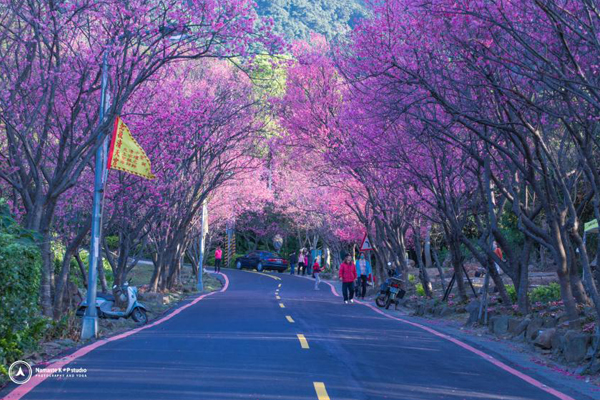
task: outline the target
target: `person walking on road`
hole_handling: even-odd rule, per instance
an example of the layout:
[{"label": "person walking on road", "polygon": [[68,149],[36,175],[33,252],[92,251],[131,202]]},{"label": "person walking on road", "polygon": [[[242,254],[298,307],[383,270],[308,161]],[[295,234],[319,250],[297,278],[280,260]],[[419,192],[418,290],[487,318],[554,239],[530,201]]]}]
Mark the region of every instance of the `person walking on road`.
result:
[{"label": "person walking on road", "polygon": [[312,267],[312,269],[315,279],[315,286],[314,290],[320,290],[319,287],[320,281],[321,283],[320,276],[321,268],[319,264],[317,259],[315,259],[315,261]]},{"label": "person walking on road", "polygon": [[296,264],[298,263],[298,258],[295,252],[292,252],[289,256],[290,273],[292,275],[294,275],[295,271]]},{"label": "person walking on road", "polygon": [[309,266],[309,262],[308,251],[305,251],[304,256],[304,261],[303,276],[306,275],[307,270]]},{"label": "person walking on road", "polygon": [[298,257],[298,275],[303,274],[301,275],[306,275],[306,264],[308,260],[308,256],[307,258],[305,253],[304,255],[304,249],[302,249],[301,251],[300,249],[300,254]]},{"label": "person walking on road", "polygon": [[304,272],[305,268],[305,259],[303,250],[301,250],[299,251],[298,260],[298,270],[297,274],[299,275]]},{"label": "person walking on road", "polygon": [[220,273],[221,262],[222,258],[222,251],[219,245],[216,249],[215,252],[215,263],[214,272],[216,272]]},{"label": "person walking on road", "polygon": [[367,286],[367,281],[369,277],[372,273],[371,265],[366,259],[364,253],[361,253],[360,257],[356,265],[356,269],[359,281],[360,289],[361,289],[360,294],[360,298],[364,299],[366,294]]},{"label": "person walking on road", "polygon": [[357,272],[356,267],[352,261],[352,257],[350,255],[346,255],[344,262],[340,266],[339,272],[339,276],[342,282],[342,289],[344,301],[345,304],[352,303],[355,301],[353,299],[354,295],[354,282],[357,278]]}]

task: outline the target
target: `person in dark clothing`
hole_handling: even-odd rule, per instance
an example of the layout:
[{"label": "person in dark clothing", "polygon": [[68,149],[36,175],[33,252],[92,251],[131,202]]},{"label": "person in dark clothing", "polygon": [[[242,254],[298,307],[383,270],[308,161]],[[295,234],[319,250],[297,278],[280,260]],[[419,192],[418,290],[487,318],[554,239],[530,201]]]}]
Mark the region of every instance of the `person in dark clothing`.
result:
[{"label": "person in dark clothing", "polygon": [[308,262],[308,253],[306,252],[304,253],[304,257],[303,270],[302,275],[306,275],[307,269],[309,267]]},{"label": "person in dark clothing", "polygon": [[359,294],[360,298],[364,299],[366,294],[367,284],[368,279],[372,273],[370,262],[366,260],[364,253],[361,253],[360,257],[356,265],[357,275],[359,278],[358,284],[360,285],[361,290]]},{"label": "person in dark clothing", "polygon": [[294,275],[296,265],[298,262],[298,258],[295,252],[292,252],[289,257],[290,273],[292,275]]}]

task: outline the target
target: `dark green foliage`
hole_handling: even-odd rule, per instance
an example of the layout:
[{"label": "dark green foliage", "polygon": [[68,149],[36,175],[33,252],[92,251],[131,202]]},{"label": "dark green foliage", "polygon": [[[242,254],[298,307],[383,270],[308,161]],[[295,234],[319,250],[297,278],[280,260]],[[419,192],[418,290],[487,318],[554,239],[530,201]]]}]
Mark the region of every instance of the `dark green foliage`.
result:
[{"label": "dark green foliage", "polygon": [[41,269],[41,259],[35,242],[37,238],[36,234],[22,229],[10,215],[4,201],[0,198],[0,344],[0,373],[7,374],[6,366],[21,356],[23,352],[34,347],[43,334],[45,320],[39,317],[38,298]]},{"label": "dark green foliage", "polygon": [[276,32],[289,39],[309,39],[312,31],[323,35],[328,39],[333,39],[336,35],[345,33],[355,26],[358,20],[364,18],[367,14],[366,8],[361,0],[257,0],[258,14],[273,18]]},{"label": "dark green foliage", "polygon": [[[540,286],[536,287],[529,291],[528,296],[530,302],[534,304],[539,302],[544,304],[561,300],[560,288],[559,283],[553,282],[548,285]],[[514,285],[507,285],[506,289],[510,298],[513,303],[517,303],[517,293]]]},{"label": "dark green foliage", "polygon": [[116,235],[110,235],[112,236],[107,236],[105,237],[106,243],[109,249],[109,250],[113,251],[113,252],[118,250],[119,246],[119,237]]},{"label": "dark green foliage", "polygon": [[519,230],[518,225],[518,220],[515,214],[508,210],[505,210],[502,214],[499,220],[499,227],[504,236],[505,236],[511,245],[511,247],[515,247],[518,248],[523,246],[524,242],[524,234]]},{"label": "dark green foliage", "polygon": [[559,283],[553,282],[548,285],[544,286],[540,286],[533,289],[529,294],[530,301],[533,303],[547,303],[561,300],[560,288]]}]

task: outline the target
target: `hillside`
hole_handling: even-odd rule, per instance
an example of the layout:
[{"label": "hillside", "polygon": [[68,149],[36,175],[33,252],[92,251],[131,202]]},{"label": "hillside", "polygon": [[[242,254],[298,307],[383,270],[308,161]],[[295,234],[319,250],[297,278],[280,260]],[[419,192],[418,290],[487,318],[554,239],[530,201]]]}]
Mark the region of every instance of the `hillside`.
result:
[{"label": "hillside", "polygon": [[288,39],[307,39],[311,32],[317,32],[331,39],[350,30],[359,19],[365,16],[366,10],[361,0],[257,0],[259,15],[269,16],[273,18],[276,31]]}]

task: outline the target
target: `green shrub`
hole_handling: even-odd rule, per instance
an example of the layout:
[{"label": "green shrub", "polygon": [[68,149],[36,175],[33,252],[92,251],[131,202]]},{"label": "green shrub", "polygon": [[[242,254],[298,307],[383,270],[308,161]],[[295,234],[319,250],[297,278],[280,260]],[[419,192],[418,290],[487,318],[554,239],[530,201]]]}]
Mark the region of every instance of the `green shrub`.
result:
[{"label": "green shrub", "polygon": [[110,251],[117,251],[119,247],[119,237],[116,235],[112,235],[110,236],[106,236],[105,239],[107,245]]},{"label": "green shrub", "polygon": [[514,285],[507,285],[506,288],[508,294],[512,302],[515,303],[517,302],[517,293],[515,288]]},{"label": "green shrub", "polygon": [[546,303],[555,301],[559,301],[561,298],[560,286],[557,282],[553,282],[548,285],[544,286],[537,287],[530,291],[529,298],[532,303],[538,303],[536,302]]},{"label": "green shrub", "polygon": [[[547,303],[561,300],[560,287],[558,283],[553,282],[548,285],[542,286],[537,287],[533,289],[528,293],[529,301],[532,303]],[[513,303],[517,303],[517,293],[514,285],[507,285],[506,289],[510,298]]]},{"label": "green shrub", "polygon": [[80,320],[72,310],[57,320],[51,320],[45,327],[43,335],[44,335],[44,340],[49,341],[57,339],[70,338],[76,340],[78,337],[81,329]]},{"label": "green shrub", "polygon": [[[114,280],[113,272],[109,262],[104,256],[102,260],[108,287],[112,287]],[[80,256],[83,263],[87,271],[89,264],[89,252],[86,250],[80,250]],[[99,285],[99,280],[98,283]]]},{"label": "green shrub", "polygon": [[408,278],[409,282],[413,284],[415,284],[416,280],[416,277],[414,275],[410,274],[409,273]]},{"label": "green shrub", "polygon": [[415,286],[417,295],[423,297],[425,296],[425,291],[422,284],[420,283],[419,283]]},{"label": "green shrub", "polygon": [[22,229],[10,216],[4,202],[0,200],[0,346],[0,373],[7,374],[6,366],[21,357],[24,352],[35,347],[42,336],[46,321],[39,316],[38,299],[40,286],[41,260],[39,252],[35,242],[36,234]]}]

